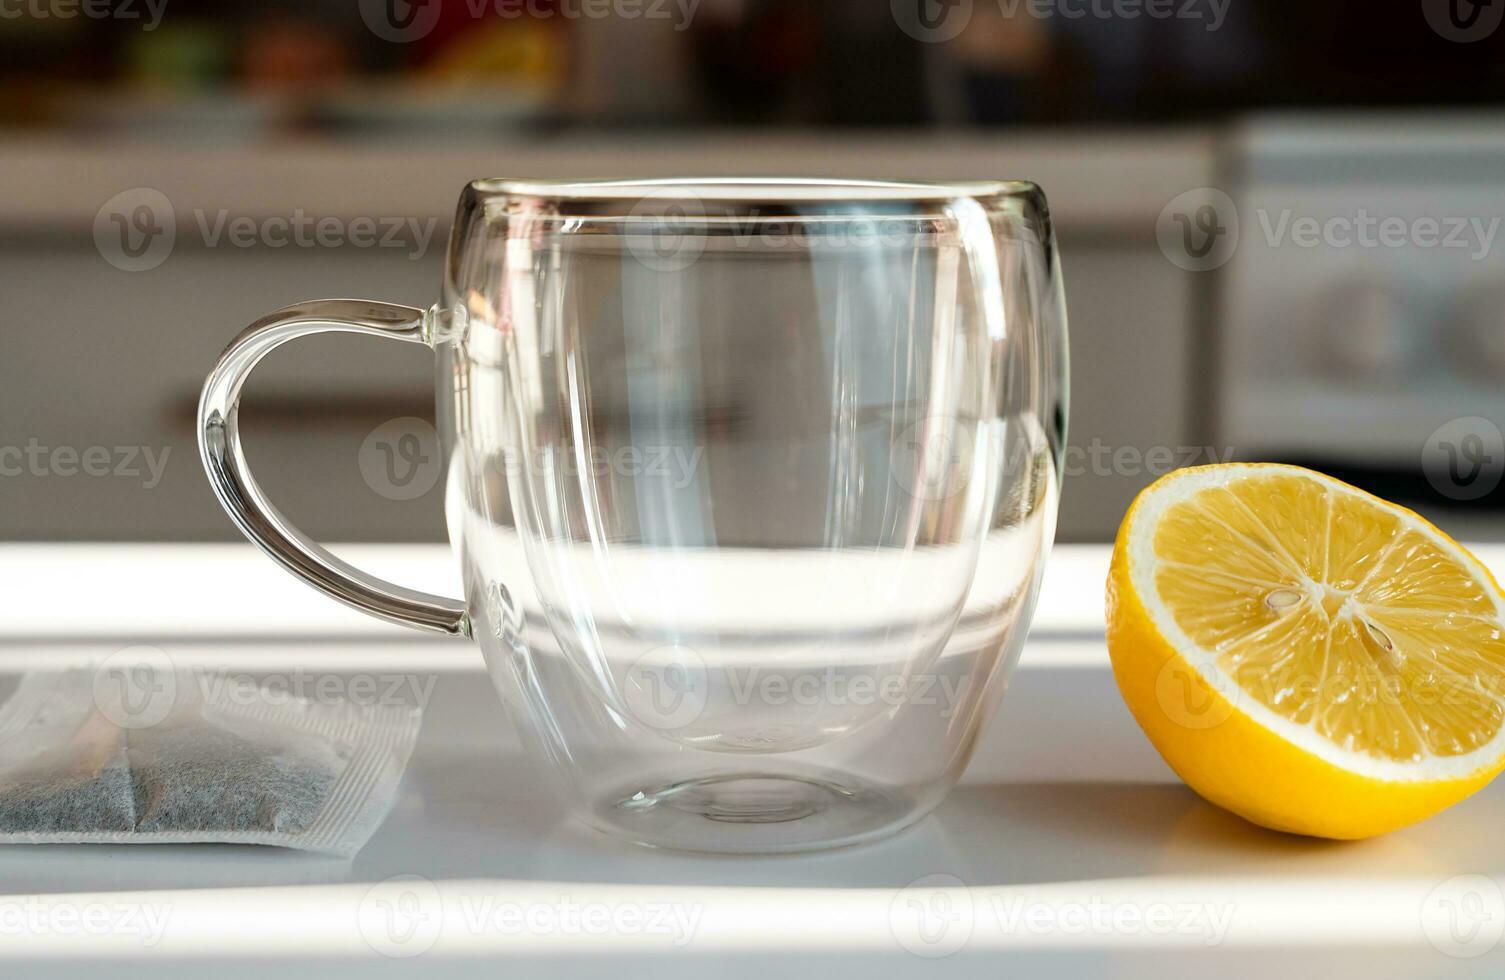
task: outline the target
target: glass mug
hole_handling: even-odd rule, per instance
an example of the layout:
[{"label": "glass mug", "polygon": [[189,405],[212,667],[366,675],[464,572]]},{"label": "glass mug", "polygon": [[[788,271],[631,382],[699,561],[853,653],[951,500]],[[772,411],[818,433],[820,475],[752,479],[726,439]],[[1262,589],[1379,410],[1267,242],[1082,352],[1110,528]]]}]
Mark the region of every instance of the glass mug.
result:
[{"label": "glass mug", "polygon": [[[465,188],[451,238],[441,301],[427,311],[355,299],[310,302],[269,314],[233,341],[207,380],[199,409],[200,451],[217,496],[241,530],[275,560],[330,596],[396,624],[474,638],[530,753],[547,764],[571,812],[596,828],[643,844],[719,852],[797,851],[870,840],[909,825],[934,808],[960,775],[1019,655],[1055,526],[1066,414],[1066,323],[1057,253],[1043,194],[1029,182],[939,183],[776,179],[476,183]],[[249,472],[236,429],[240,387],[257,360],[286,340],[323,331],[346,331],[427,344],[438,353],[438,402],[450,537],[463,571],[464,602],[411,591],[353,569],[301,534],[267,500]]]}]

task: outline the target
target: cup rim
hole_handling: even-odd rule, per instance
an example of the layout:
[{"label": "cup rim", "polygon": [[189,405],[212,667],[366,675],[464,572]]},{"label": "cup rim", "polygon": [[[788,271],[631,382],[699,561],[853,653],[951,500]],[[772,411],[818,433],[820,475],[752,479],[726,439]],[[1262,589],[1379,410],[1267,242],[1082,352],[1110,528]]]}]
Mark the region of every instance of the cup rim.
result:
[{"label": "cup rim", "polygon": [[863,179],[821,177],[777,177],[737,176],[730,177],[598,178],[567,180],[498,177],[474,180],[468,186],[481,196],[572,201],[629,201],[645,199],[769,203],[834,203],[899,202],[932,203],[963,199],[1041,195],[1038,185],[1026,180],[962,180],[954,181]]}]

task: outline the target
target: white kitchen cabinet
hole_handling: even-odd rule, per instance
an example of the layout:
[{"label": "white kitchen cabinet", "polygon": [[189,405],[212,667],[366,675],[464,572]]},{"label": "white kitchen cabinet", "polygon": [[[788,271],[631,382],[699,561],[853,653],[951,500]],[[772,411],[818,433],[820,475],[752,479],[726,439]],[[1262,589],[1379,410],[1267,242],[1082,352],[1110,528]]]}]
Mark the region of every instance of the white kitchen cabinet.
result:
[{"label": "white kitchen cabinet", "polygon": [[[558,176],[776,172],[933,178],[1014,176],[1035,179],[1050,197],[1061,243],[1070,318],[1073,376],[1071,432],[1076,470],[1066,486],[1060,532],[1069,541],[1110,535],[1133,493],[1151,477],[1141,468],[1092,462],[1125,447],[1140,458],[1155,446],[1179,448],[1191,440],[1188,391],[1196,278],[1166,261],[1155,244],[1155,221],[1166,200],[1209,179],[1213,141],[1198,131],[1127,136],[882,134],[839,139],[796,135],[603,140],[556,138],[525,144],[437,151],[315,144],[257,149],[0,143],[0,181],[30,192],[0,199],[0,283],[6,308],[0,339],[0,447],[149,448],[165,465],[155,486],[144,464],[139,476],[15,475],[0,477],[0,539],[229,539],[235,532],[212,498],[197,459],[190,416],[201,380],[229,338],[258,316],[287,303],[318,297],[353,296],[425,306],[436,300],[450,216],[464,179],[501,173]],[[421,350],[331,335],[279,349],[249,384],[243,429],[257,476],[280,507],[311,534],[326,539],[438,540],[443,534],[438,490],[411,502],[389,500],[365,486],[357,451],[371,428],[398,415],[431,415],[430,361]],[[219,219],[285,217],[300,209],[308,216],[409,218],[434,234],[419,256],[410,234],[402,247],[238,247],[222,237],[211,247],[200,228]],[[127,273],[107,263],[96,248],[93,225],[101,204],[134,186],[160,189],[172,205],[177,237],[170,255],[154,269]]]}]

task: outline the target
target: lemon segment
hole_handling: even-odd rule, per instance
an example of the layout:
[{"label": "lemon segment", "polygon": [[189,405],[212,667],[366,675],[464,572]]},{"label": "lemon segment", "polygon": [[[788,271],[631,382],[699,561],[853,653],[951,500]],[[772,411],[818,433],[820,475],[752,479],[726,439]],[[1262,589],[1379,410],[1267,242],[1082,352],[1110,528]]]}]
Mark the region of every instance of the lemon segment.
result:
[{"label": "lemon segment", "polygon": [[1108,587],[1108,642],[1116,679],[1133,714],[1171,767],[1203,796],[1255,822],[1278,829],[1339,838],[1372,836],[1421,819],[1477,790],[1505,765],[1505,595],[1477,559],[1419,516],[1319,473],[1273,464],[1230,464],[1177,471],[1143,491],[1120,526]]}]

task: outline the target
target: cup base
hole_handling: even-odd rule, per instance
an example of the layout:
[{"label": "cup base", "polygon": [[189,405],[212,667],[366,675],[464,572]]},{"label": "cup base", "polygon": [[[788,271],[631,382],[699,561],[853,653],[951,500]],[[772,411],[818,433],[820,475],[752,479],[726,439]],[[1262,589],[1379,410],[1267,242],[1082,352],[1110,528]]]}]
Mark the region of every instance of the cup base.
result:
[{"label": "cup base", "polygon": [[807,851],[858,844],[894,833],[919,819],[930,809],[909,796],[858,781],[783,774],[737,772],[666,782],[607,795],[592,809],[591,822],[605,832],[651,847],[719,853],[770,853]]}]

